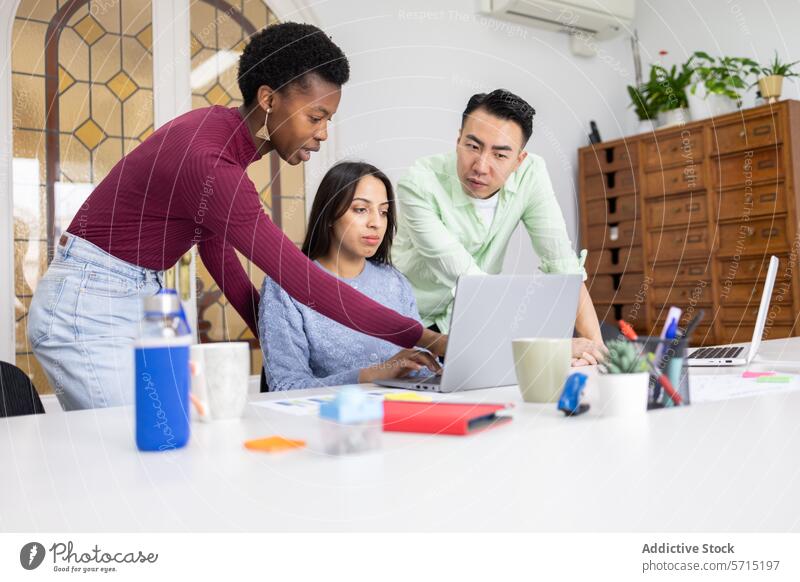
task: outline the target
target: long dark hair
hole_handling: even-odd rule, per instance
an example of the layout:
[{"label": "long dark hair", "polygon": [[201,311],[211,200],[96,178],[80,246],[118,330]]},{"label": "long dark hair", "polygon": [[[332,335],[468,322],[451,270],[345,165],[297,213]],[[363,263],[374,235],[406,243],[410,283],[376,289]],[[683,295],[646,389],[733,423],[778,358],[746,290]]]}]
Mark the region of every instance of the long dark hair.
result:
[{"label": "long dark hair", "polygon": [[380,180],[385,186],[388,202],[387,228],[383,239],[376,252],[369,260],[376,263],[391,265],[390,251],[396,227],[396,218],[394,198],[391,182],[385,174],[373,165],[362,162],[340,162],[330,168],[320,183],[313,202],[309,220],[309,227],[301,251],[312,260],[318,259],[328,253],[332,240],[332,230],[334,223],[346,213],[352,202],[359,181],[366,176],[372,176]]}]

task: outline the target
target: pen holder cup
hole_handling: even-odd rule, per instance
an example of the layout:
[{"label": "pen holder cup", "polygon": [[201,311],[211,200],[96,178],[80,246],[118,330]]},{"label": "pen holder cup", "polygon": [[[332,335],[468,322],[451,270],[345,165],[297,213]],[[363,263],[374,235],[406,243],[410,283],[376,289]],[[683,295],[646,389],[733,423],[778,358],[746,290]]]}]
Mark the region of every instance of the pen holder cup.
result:
[{"label": "pen holder cup", "polygon": [[325,454],[334,456],[363,453],[377,450],[381,448],[381,441],[383,429],[382,420],[374,420],[351,423],[342,423],[327,419],[319,419],[320,431],[318,449]]},{"label": "pen holder cup", "polygon": [[[691,403],[687,357],[687,351],[688,343],[687,338],[673,339],[664,339],[654,336],[640,336],[638,340],[644,348],[643,357],[647,357],[651,353],[656,355],[655,363],[659,370],[665,374],[681,398],[683,406]],[[667,407],[675,405],[672,400],[655,377],[651,374],[648,401],[648,409]]]}]

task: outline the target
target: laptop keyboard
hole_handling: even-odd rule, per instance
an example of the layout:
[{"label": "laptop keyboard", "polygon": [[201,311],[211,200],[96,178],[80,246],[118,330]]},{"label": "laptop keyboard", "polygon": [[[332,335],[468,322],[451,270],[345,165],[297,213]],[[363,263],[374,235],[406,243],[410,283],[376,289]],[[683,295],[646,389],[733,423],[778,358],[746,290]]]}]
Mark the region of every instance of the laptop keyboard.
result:
[{"label": "laptop keyboard", "polygon": [[413,378],[395,379],[391,381],[394,383],[400,383],[410,385],[412,386],[420,384],[433,385],[440,385],[442,376],[440,375],[433,375],[426,377]]},{"label": "laptop keyboard", "polygon": [[713,348],[701,348],[695,351],[690,355],[690,359],[713,359],[734,358],[739,356],[745,348],[743,347],[717,347]]}]

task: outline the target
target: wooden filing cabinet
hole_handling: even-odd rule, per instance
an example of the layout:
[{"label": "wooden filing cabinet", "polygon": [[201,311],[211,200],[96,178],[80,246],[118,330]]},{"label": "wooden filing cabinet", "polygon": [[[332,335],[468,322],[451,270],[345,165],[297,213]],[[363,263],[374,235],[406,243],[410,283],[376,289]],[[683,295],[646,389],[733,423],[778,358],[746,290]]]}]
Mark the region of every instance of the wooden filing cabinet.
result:
[{"label": "wooden filing cabinet", "polygon": [[800,101],[787,101],[579,149],[579,196],[582,246],[590,251],[586,261],[589,288],[600,319],[614,324],[620,317],[629,320],[640,333],[659,334],[670,305],[680,306],[687,312],[683,324],[701,307],[707,316],[693,338],[695,345],[746,341],[751,337],[770,254],[780,256],[781,263],[773,295],[766,336],[772,338],[800,335],[800,286],[798,282],[800,245],[798,215],[800,198],[795,180],[800,170]]}]

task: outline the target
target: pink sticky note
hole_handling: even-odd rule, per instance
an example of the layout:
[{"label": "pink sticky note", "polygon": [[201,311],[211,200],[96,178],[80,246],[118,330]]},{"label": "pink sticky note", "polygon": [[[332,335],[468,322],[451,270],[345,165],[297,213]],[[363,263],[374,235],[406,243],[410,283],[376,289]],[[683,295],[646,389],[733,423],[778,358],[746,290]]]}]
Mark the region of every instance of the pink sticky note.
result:
[{"label": "pink sticky note", "polygon": [[776,372],[772,371],[765,372],[751,371],[744,371],[742,374],[742,378],[756,378],[775,375]]}]

